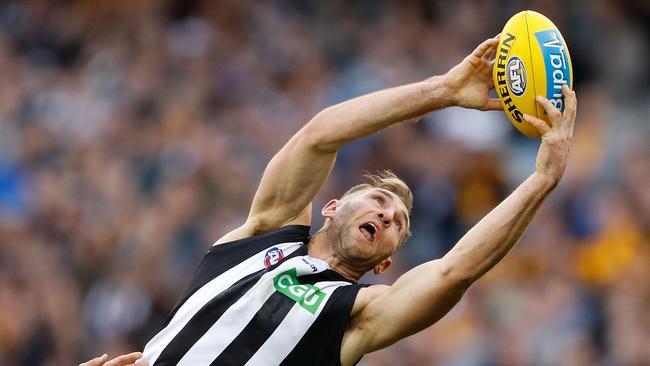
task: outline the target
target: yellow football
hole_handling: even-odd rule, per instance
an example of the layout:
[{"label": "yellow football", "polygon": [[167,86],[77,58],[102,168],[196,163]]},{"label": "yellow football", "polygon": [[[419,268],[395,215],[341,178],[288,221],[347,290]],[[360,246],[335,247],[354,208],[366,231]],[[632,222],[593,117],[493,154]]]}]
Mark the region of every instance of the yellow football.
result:
[{"label": "yellow football", "polygon": [[538,95],[546,97],[560,110],[564,110],[564,99],[561,91],[563,85],[567,84],[571,90],[573,86],[573,76],[571,60],[567,46],[557,27],[542,14],[532,11],[522,11],[509,19],[502,32],[496,53],[493,74],[494,85],[505,112],[512,123],[520,132],[529,137],[539,137],[537,130],[523,119],[524,113],[549,121],[544,110],[534,99]]}]

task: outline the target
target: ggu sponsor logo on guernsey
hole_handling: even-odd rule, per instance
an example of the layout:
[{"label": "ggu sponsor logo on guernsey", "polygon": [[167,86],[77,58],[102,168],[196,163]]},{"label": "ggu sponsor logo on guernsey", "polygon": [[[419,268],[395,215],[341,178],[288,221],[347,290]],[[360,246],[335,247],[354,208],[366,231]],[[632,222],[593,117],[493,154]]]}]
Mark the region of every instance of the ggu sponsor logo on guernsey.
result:
[{"label": "ggu sponsor logo on guernsey", "polygon": [[506,68],[506,72],[507,82],[510,89],[514,95],[519,96],[523,95],[526,89],[527,81],[527,77],[525,68],[523,63],[519,57],[513,56],[508,62]]},{"label": "ggu sponsor logo on guernsey", "polygon": [[292,268],[275,276],[273,281],[275,289],[298,303],[302,307],[311,313],[315,314],[326,295],[319,289],[313,285],[301,284],[297,281],[296,269]]},{"label": "ggu sponsor logo on guernsey", "polygon": [[514,103],[508,87],[508,78],[506,75],[506,71],[508,56],[515,40],[515,36],[507,32],[499,48],[496,65],[497,69],[497,90],[504,104],[505,110],[510,113],[514,120],[518,122],[523,122],[523,114]]},{"label": "ggu sponsor logo on guernsey", "polygon": [[564,107],[564,99],[561,92],[563,84],[568,84],[571,79],[571,71],[569,66],[567,50],[558,30],[547,30],[534,33],[541,50],[545,65],[546,73],[547,93],[546,98],[550,100],[559,110],[563,111]]}]

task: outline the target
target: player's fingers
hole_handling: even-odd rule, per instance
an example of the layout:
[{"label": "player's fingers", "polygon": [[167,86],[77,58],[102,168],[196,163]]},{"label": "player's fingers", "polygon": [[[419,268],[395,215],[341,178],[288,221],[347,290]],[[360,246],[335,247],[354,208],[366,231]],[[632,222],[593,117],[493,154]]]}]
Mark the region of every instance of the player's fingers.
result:
[{"label": "player's fingers", "polygon": [[536,100],[545,110],[550,119],[550,120],[554,122],[562,117],[562,113],[547,99],[541,96],[536,96]]},{"label": "player's fingers", "polygon": [[496,40],[496,42],[493,47],[488,48],[488,50],[483,54],[482,58],[489,61],[495,54],[498,42],[498,40]]},{"label": "player's fingers", "polygon": [[491,46],[492,47],[488,48],[489,54],[488,58],[495,54],[496,52],[497,47],[500,40],[501,33],[499,33],[495,35],[495,36],[488,40],[489,41],[491,42]]},{"label": "player's fingers", "polygon": [[482,109],[483,111],[496,110],[503,110],[503,106],[498,98],[489,98],[486,103],[484,107]]},{"label": "player's fingers", "polygon": [[138,360],[135,364],[134,362],[133,366],[149,366],[149,363],[145,360],[143,359]]},{"label": "player's fingers", "polygon": [[562,88],[562,93],[564,97],[566,103],[565,114],[568,114],[570,118],[571,116],[575,115],[576,111],[576,107],[577,101],[576,102],[575,92],[570,90],[568,86],[565,84]]},{"label": "player's fingers", "polygon": [[537,131],[539,136],[543,136],[545,134],[550,131],[550,128],[546,122],[540,119],[527,114],[523,114],[523,117],[525,121],[529,123],[535,127]]},{"label": "player's fingers", "polygon": [[489,63],[490,78],[492,81],[492,88],[494,88],[494,84],[493,79],[491,74],[493,73],[494,68],[496,59],[491,59]]},{"label": "player's fingers", "polygon": [[100,366],[104,364],[108,358],[108,355],[106,354],[103,355],[95,358],[80,364],[79,366]]},{"label": "player's fingers", "polygon": [[474,56],[478,58],[482,58],[487,52],[489,52],[496,47],[498,43],[498,39],[492,38],[490,38],[481,43],[472,53],[472,56]]},{"label": "player's fingers", "polygon": [[569,124],[570,128],[570,137],[574,136],[573,135],[574,128],[575,124],[575,121],[577,117],[577,99],[575,91],[571,91],[572,96],[570,97],[572,98],[574,107],[573,108],[573,113],[570,120]]},{"label": "player's fingers", "polygon": [[124,366],[135,363],[136,361],[142,357],[142,353],[138,352],[133,352],[133,353],[122,355],[111,360],[104,365],[107,366]]},{"label": "player's fingers", "polygon": [[575,91],[570,90],[566,84],[563,88],[562,92],[564,96],[565,102],[565,110],[564,114],[568,121],[566,124],[569,131],[569,136],[572,137],[575,123],[577,108],[577,100]]},{"label": "player's fingers", "polygon": [[492,77],[494,65],[494,61],[490,61],[488,67],[487,72],[483,73],[482,77],[485,81],[488,86],[489,90],[495,89],[494,78]]}]

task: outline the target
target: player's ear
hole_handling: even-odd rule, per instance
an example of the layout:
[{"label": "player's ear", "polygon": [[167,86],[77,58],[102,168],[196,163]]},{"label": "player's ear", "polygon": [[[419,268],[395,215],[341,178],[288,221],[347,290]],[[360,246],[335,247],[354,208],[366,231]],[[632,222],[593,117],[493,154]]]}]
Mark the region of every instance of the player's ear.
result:
[{"label": "player's ear", "polygon": [[335,215],[334,214],[339,206],[340,202],[338,199],[332,199],[322,208],[321,213],[323,217],[327,218],[331,218]]},{"label": "player's ear", "polygon": [[373,269],[373,272],[378,275],[382,273],[390,267],[392,263],[392,261],[391,257],[389,257],[384,260],[376,265]]}]

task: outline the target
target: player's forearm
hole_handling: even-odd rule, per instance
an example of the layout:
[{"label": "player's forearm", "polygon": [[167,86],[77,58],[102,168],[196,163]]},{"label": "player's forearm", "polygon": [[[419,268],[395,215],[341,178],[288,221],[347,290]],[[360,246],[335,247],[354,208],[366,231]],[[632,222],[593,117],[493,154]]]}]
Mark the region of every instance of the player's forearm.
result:
[{"label": "player's forearm", "polygon": [[468,285],[478,279],[504,257],[520,237],[532,219],[541,204],[558,181],[539,173],[534,173],[508,197],[472,228],[442,260],[450,278],[460,279],[461,283]]},{"label": "player's forearm", "polygon": [[411,119],[425,114],[434,110],[443,108],[452,105],[452,99],[445,87],[443,77],[439,76],[420,82],[387,89],[361,96],[325,109],[316,116],[305,126],[321,150],[334,152],[347,143],[369,135],[399,122]]}]

